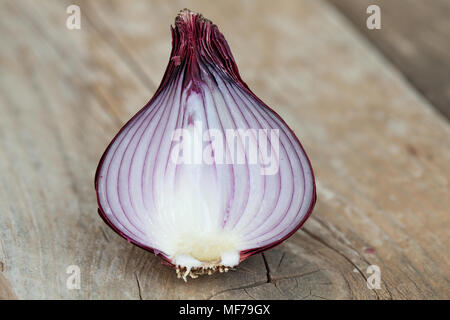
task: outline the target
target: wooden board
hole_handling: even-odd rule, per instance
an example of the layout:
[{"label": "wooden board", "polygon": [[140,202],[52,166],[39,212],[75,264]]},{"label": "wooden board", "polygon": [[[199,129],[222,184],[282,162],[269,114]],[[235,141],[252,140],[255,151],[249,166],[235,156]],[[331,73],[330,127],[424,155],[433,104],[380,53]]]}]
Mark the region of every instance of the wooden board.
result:
[{"label": "wooden board", "polygon": [[[449,216],[450,130],[447,122],[404,79],[383,56],[374,50],[327,1],[189,1],[185,2],[147,1],[79,1],[82,13],[81,30],[68,30],[65,26],[67,1],[41,1],[1,1],[0,6],[0,291],[1,298],[128,299],[196,298],[205,299],[387,299],[450,298]],[[98,161],[109,141],[123,124],[149,100],[162,77],[170,52],[170,25],[179,9],[184,7],[201,12],[217,24],[228,40],[244,79],[262,100],[279,112],[300,138],[311,159],[317,177],[318,199],[315,211],[304,227],[282,245],[247,260],[234,271],[183,282],[155,256],[128,243],[107,227],[98,216],[93,180]],[[69,265],[78,265],[81,272],[81,289],[69,290],[66,285]],[[381,288],[373,291],[366,284],[369,265],[377,265],[381,272]]]},{"label": "wooden board", "polygon": [[[425,1],[421,0],[329,0],[347,17],[351,20],[360,31],[398,68],[417,90],[421,93],[446,117],[450,119],[450,1],[444,0]],[[367,15],[366,10],[371,3],[379,6],[381,10],[381,30],[369,30],[366,26]]]}]

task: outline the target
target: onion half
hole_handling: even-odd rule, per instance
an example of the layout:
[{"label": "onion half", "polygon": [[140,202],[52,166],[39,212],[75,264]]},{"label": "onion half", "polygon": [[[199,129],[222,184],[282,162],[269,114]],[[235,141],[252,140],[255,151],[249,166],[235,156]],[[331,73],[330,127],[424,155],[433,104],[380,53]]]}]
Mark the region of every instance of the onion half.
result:
[{"label": "onion half", "polygon": [[156,254],[176,268],[179,277],[195,277],[199,274],[226,271],[252,255],[274,247],[292,235],[306,220],[311,213],[316,200],[315,182],[311,164],[297,137],[284,121],[255,95],[242,80],[226,40],[214,24],[200,15],[184,9],[176,18],[172,33],[172,50],[170,60],[161,83],[154,96],[117,134],[104,152],[97,169],[95,183],[100,215],[109,226],[129,241]]}]

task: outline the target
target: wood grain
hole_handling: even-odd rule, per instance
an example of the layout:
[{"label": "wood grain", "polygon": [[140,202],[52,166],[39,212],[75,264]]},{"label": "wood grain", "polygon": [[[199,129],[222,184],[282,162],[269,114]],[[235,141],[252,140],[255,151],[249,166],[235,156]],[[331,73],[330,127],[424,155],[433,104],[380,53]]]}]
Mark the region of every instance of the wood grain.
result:
[{"label": "wood grain", "polygon": [[[439,111],[449,119],[450,113],[450,0],[435,0],[431,1],[411,0],[329,0],[353,23],[404,75],[418,91],[424,95]],[[366,26],[366,20],[368,16],[365,9],[372,4],[379,5],[381,10],[381,19],[382,25],[380,30],[369,30]]]},{"label": "wood grain", "polygon": [[[450,299],[450,218],[449,214],[450,146],[450,129],[446,120],[379,54],[327,2],[313,1],[179,1],[79,1],[82,13],[82,29],[72,31],[65,28],[67,1],[0,1],[0,215],[0,297],[26,299],[353,299]],[[183,282],[156,257],[126,242],[106,226],[98,216],[93,180],[98,161],[109,141],[123,124],[149,100],[162,77],[170,51],[169,27],[178,11],[184,6],[200,12],[217,23],[229,42],[243,77],[256,94],[282,116],[298,135],[310,157],[317,177],[318,201],[315,211],[304,227],[282,245],[247,260],[234,271]],[[75,264],[81,269],[81,290],[68,290],[66,268]],[[368,266],[374,264],[381,269],[381,289],[371,291],[366,284]]]}]

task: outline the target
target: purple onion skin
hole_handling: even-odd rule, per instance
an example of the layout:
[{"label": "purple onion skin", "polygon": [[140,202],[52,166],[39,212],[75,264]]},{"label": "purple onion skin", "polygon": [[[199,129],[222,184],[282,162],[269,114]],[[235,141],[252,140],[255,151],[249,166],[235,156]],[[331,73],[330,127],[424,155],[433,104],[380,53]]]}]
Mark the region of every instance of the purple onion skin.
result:
[{"label": "purple onion skin", "polygon": [[169,62],[160,85],[154,95],[144,107],[140,110],[123,126],[110,143],[100,159],[95,176],[95,187],[97,196],[98,212],[103,221],[117,233],[129,242],[162,258],[164,264],[175,267],[174,263],[162,253],[131,238],[118,229],[108,218],[101,205],[99,190],[100,170],[109,150],[119,135],[127,126],[131,122],[153,102],[182,68],[177,68],[184,63],[187,67],[184,77],[183,88],[189,83],[203,82],[199,67],[200,62],[215,66],[223,73],[224,77],[229,77],[238,84],[252,97],[259,102],[261,106],[268,109],[278,120],[282,122],[292,135],[305,156],[309,166],[312,178],[312,199],[306,213],[300,222],[286,235],[280,239],[264,246],[248,249],[240,252],[240,259],[239,263],[251,256],[277,246],[296,232],[305,222],[311,214],[317,199],[314,173],[309,159],[296,135],[281,117],[255,95],[241,78],[236,64],[227,42],[215,24],[198,14],[194,14],[185,8],[177,17],[175,21],[175,27],[171,26],[172,42],[172,48]]}]

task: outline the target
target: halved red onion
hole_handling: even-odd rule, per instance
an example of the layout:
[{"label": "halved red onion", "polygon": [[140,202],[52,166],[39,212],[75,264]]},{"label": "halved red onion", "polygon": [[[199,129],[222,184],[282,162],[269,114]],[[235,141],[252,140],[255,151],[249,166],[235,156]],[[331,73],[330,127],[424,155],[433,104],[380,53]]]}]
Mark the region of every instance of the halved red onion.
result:
[{"label": "halved red onion", "polygon": [[316,196],[313,172],[307,156],[295,134],[280,117],[257,97],[242,80],[226,40],[215,25],[198,14],[185,9],[176,18],[172,34],[172,48],[171,57],[162,81],[154,97],[116,135],[101,158],[95,180],[100,215],[108,225],[129,241],[158,255],[176,268],[178,275],[183,277],[228,270],[250,256],[273,247],[289,237],[305,222],[314,207]]}]

